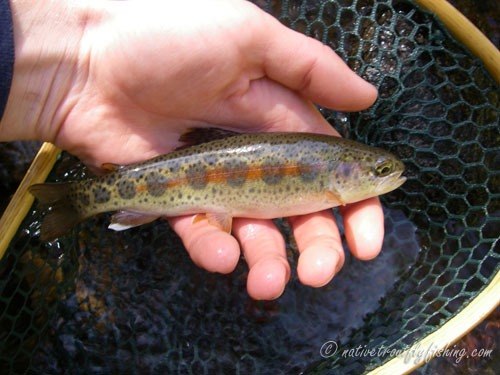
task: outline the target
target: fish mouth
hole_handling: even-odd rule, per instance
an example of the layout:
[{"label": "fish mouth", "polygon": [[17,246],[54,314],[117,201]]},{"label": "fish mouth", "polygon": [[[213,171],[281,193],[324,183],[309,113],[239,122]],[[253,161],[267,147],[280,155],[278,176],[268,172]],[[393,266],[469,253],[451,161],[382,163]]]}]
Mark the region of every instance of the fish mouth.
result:
[{"label": "fish mouth", "polygon": [[394,189],[399,187],[408,179],[404,176],[401,176],[401,172],[398,177],[393,183]]},{"label": "fish mouth", "polygon": [[384,194],[400,187],[407,179],[405,176],[402,176],[403,171],[396,171],[398,172],[394,172],[386,177],[379,185],[378,192],[378,194]]}]

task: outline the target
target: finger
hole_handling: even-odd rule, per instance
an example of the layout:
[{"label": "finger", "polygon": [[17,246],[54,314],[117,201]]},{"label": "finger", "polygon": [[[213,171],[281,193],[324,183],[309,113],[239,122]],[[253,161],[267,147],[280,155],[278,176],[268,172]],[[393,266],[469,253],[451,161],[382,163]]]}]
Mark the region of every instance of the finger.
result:
[{"label": "finger", "polygon": [[233,271],[236,266],[240,256],[239,244],[234,237],[212,225],[209,224],[207,220],[202,220],[194,224],[192,223],[194,215],[169,218],[167,219],[171,227],[180,237],[191,258],[196,265],[211,272],[228,273]]},{"label": "finger", "polygon": [[298,262],[297,270],[300,281],[304,284],[315,287],[319,287],[328,283],[341,268],[344,262],[344,254],[341,239],[333,212],[330,209],[315,213],[287,218],[291,225],[300,254]]},{"label": "finger", "polygon": [[346,239],[350,250],[357,258],[364,260],[372,259],[378,255],[381,250],[384,234],[384,217],[379,198],[375,197],[363,201],[351,204],[340,208],[343,218]]},{"label": "finger", "polygon": [[280,232],[270,220],[244,219],[240,218],[234,220],[233,227],[233,232],[235,236],[239,241],[249,268],[249,272],[247,282],[247,291],[252,298],[260,300],[270,300],[278,298],[283,292],[290,275],[290,267],[286,258],[285,242]]},{"label": "finger", "polygon": [[274,18],[268,17],[268,27],[262,29],[268,42],[263,59],[264,70],[268,77],[300,93],[319,105],[338,110],[349,111],[354,111],[366,108],[373,104],[377,96],[377,89],[354,73],[331,48],[314,39],[294,31],[285,27]]}]

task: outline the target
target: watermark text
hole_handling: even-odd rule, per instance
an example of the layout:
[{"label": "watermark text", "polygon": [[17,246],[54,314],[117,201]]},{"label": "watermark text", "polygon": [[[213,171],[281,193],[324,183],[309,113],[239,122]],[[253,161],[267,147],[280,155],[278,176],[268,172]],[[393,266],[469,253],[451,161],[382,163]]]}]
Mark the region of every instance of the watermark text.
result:
[{"label": "watermark text", "polygon": [[339,350],[339,346],[336,341],[331,340],[324,343],[320,349],[320,355],[324,358],[329,358],[336,355],[345,358],[378,357],[395,357],[402,356],[405,363],[413,362],[415,364],[424,362],[426,363],[431,359],[435,357],[445,357],[453,359],[454,362],[458,364],[464,359],[473,358],[490,358],[492,354],[492,349],[475,348],[469,352],[464,348],[457,347],[456,344],[452,346],[447,345],[443,348],[433,344],[424,347],[419,343],[413,346],[408,346],[397,349],[381,345],[377,347],[371,347],[367,345],[360,345],[353,348],[343,349]]}]

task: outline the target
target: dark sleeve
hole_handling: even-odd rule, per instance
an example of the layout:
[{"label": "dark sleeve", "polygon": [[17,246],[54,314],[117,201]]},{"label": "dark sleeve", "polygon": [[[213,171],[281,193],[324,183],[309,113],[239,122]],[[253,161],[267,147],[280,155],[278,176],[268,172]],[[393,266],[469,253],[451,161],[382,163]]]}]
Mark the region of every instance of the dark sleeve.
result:
[{"label": "dark sleeve", "polygon": [[14,63],[14,51],[13,28],[9,0],[0,0],[0,118],[1,120],[6,104],[10,89],[12,78]]}]

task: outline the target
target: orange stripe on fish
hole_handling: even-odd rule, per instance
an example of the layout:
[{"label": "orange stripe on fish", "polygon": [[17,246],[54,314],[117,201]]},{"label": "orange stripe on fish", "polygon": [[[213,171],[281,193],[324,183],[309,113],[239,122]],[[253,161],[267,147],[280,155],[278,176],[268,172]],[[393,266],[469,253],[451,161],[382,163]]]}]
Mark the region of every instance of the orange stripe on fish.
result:
[{"label": "orange stripe on fish", "polygon": [[[249,181],[254,181],[262,178],[263,174],[273,174],[281,176],[294,176],[309,172],[312,168],[311,166],[288,163],[288,164],[269,165],[264,167],[260,165],[251,166],[247,169],[234,169],[216,168],[208,170],[196,177],[184,177],[175,179],[171,179],[166,182],[167,189],[188,184],[193,180],[202,181],[209,183],[225,183],[234,178],[243,178]],[[143,185],[138,185],[136,191],[141,192],[147,191],[147,187]]]}]

